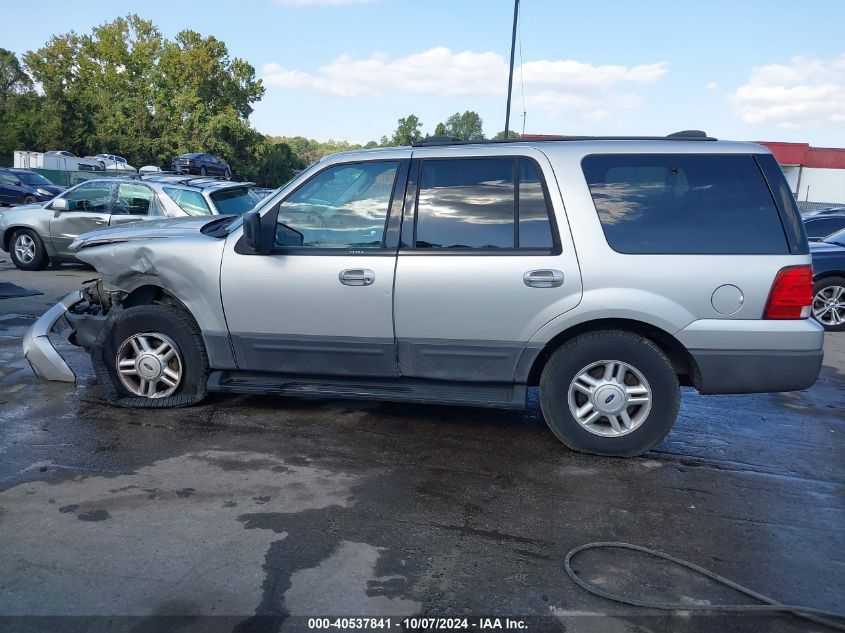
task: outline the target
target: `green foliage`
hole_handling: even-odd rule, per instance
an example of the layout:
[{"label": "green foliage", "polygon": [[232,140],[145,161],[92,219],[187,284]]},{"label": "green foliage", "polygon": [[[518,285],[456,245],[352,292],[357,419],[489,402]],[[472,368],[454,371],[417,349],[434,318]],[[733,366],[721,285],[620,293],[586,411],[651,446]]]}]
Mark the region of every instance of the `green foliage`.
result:
[{"label": "green foliage", "polygon": [[[33,79],[43,87],[43,96],[25,94],[14,107],[3,103],[0,113],[4,131],[0,141],[0,152],[9,153],[14,149],[67,149],[81,156],[105,152],[123,155],[134,165],[154,164],[167,167],[173,155],[190,151],[211,152],[231,164],[237,177],[248,179],[268,172],[259,164],[271,148],[267,139],[250,127],[248,120],[253,104],[263,96],[264,88],[251,65],[242,59],[230,58],[226,45],[218,39],[189,30],[180,31],[173,40],[166,39],[152,23],[132,14],[94,28],[89,36],[72,32],[52,37],[42,48],[24,54],[24,62]],[[0,77],[5,77],[17,59],[0,53]],[[32,86],[19,77],[13,86]]]},{"label": "green foliage", "polygon": [[33,84],[31,79],[25,72],[16,56],[13,52],[0,48],[0,101],[6,101],[10,96],[28,93],[33,90]]},{"label": "green foliage", "polygon": [[[512,130],[508,130],[508,139],[516,139],[520,138],[520,134]],[[504,131],[500,131],[492,138],[495,140],[504,140],[505,136]]]},{"label": "green foliage", "polygon": [[416,115],[410,113],[409,116],[398,119],[398,124],[388,144],[392,146],[398,146],[409,145],[421,139],[422,137],[422,124]]},{"label": "green foliage", "polygon": [[481,117],[477,112],[471,111],[466,111],[462,114],[456,113],[452,115],[443,123],[438,124],[435,130],[435,135],[446,135],[456,137],[466,141],[477,141],[484,140],[483,126]]}]

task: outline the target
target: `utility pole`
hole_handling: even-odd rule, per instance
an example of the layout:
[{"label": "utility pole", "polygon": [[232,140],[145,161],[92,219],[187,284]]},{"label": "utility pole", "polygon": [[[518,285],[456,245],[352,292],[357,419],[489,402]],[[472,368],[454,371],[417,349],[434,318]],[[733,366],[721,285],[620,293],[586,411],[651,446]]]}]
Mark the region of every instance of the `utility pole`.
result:
[{"label": "utility pole", "polygon": [[511,99],[513,75],[514,65],[515,47],[517,32],[517,25],[519,4],[519,0],[514,0],[514,9],[512,35],[512,41],[510,57],[510,62],[508,86],[507,104],[506,109],[506,121],[504,131],[504,137],[506,141],[509,137],[509,123],[511,104]]}]

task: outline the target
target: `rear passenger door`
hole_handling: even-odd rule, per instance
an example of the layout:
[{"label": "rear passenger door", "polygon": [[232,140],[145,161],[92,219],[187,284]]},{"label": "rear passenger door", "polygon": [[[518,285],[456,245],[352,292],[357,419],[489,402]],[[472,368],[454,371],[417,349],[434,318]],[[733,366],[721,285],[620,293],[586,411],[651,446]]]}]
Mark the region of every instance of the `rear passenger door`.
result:
[{"label": "rear passenger door", "polygon": [[544,153],[530,148],[502,146],[500,156],[480,156],[452,150],[449,159],[434,148],[415,150],[405,207],[395,286],[395,329],[400,372],[404,376],[434,379],[511,382],[528,368],[517,369],[529,338],[546,322],[578,305],[582,288],[579,270],[554,174]]}]

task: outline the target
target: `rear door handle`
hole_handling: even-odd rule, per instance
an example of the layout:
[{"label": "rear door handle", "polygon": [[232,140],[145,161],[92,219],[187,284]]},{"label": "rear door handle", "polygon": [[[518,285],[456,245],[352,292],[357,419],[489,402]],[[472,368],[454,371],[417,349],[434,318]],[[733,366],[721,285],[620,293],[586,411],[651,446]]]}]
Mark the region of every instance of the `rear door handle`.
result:
[{"label": "rear door handle", "polygon": [[347,269],[341,271],[339,274],[339,279],[340,283],[350,286],[368,286],[373,284],[375,279],[375,275],[373,271],[369,269]]},{"label": "rear door handle", "polygon": [[95,224],[99,225],[103,225],[107,224],[107,220],[100,218],[92,218],[92,223]]},{"label": "rear door handle", "polygon": [[560,270],[545,269],[539,270],[529,271],[524,274],[523,279],[526,286],[538,288],[547,288],[558,287],[562,285],[564,281],[564,275]]}]

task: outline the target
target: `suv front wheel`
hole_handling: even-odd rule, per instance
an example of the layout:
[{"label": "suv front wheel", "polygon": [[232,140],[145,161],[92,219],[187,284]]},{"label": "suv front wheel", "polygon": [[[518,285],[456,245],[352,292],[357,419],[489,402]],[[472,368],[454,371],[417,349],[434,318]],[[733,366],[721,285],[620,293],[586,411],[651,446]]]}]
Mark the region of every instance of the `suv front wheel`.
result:
[{"label": "suv front wheel", "polygon": [[198,403],[205,397],[208,375],[208,359],[199,328],[190,314],[176,307],[161,305],[142,305],[112,312],[91,349],[92,361],[99,380],[105,386],[107,399],[121,406],[143,408],[156,408],[186,406]]},{"label": "suv front wheel", "polygon": [[540,404],[549,428],[564,444],[575,450],[593,454],[625,457],[638,455],[654,447],[668,434],[678,414],[680,399],[678,378],[665,354],[650,340],[629,332],[613,330],[602,330],[579,335],[563,345],[551,355],[544,369],[540,383]]}]

